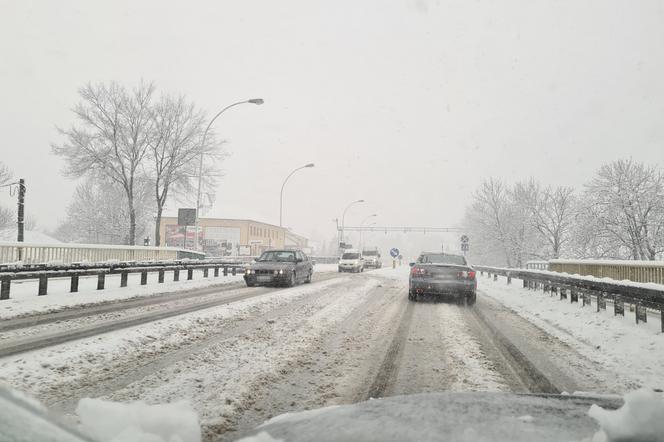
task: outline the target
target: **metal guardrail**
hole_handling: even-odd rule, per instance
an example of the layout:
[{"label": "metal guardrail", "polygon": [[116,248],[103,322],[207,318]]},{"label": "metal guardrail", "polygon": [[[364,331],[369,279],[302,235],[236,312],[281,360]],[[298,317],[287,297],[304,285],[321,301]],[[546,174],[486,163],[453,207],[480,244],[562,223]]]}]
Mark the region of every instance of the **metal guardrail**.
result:
[{"label": "metal guardrail", "polygon": [[66,264],[85,261],[98,262],[113,260],[124,261],[186,259],[184,258],[199,259],[205,258],[205,254],[190,250],[168,247],[128,246],[87,244],[47,244],[16,242],[9,243],[3,242],[0,246],[0,263],[10,263],[21,262],[25,264],[35,264],[55,262]]},{"label": "metal guardrail", "polygon": [[614,303],[614,315],[625,315],[624,304],[626,302],[634,306],[636,325],[640,322],[647,322],[647,309],[659,310],[660,315],[661,329],[664,333],[664,288],[653,288],[627,284],[616,281],[600,281],[577,276],[546,271],[541,271],[522,269],[510,269],[473,265],[474,269],[482,275],[486,272],[488,277],[493,276],[494,281],[500,276],[506,277],[508,285],[512,282],[513,278],[523,280],[523,288],[536,289],[541,288],[544,292],[559,296],[561,301],[569,298],[571,303],[578,302],[581,296],[582,306],[591,305],[591,296],[596,299],[597,311],[605,310],[607,298]]},{"label": "metal guardrail", "polygon": [[605,277],[617,280],[628,280],[638,282],[648,282],[664,284],[664,261],[637,261],[615,260],[576,260],[554,259],[549,261],[549,270],[563,273],[593,276],[600,278]]},{"label": "metal guardrail", "polygon": [[158,282],[163,283],[165,279],[165,271],[173,271],[173,281],[180,281],[180,271],[187,270],[187,280],[193,279],[193,270],[201,270],[206,279],[209,275],[209,270],[213,269],[214,277],[218,277],[221,271],[225,277],[229,274],[236,275],[238,270],[243,271],[245,267],[245,263],[231,262],[220,260],[211,260],[205,261],[187,260],[185,261],[148,262],[131,262],[108,264],[85,264],[69,266],[22,266],[10,270],[0,271],[0,300],[10,299],[11,281],[22,280],[39,280],[38,295],[43,296],[48,294],[48,279],[53,278],[70,278],[70,293],[78,292],[79,278],[83,276],[97,276],[97,290],[104,290],[106,275],[120,274],[120,287],[126,287],[129,273],[141,273],[140,285],[146,285],[148,273],[158,272]]}]

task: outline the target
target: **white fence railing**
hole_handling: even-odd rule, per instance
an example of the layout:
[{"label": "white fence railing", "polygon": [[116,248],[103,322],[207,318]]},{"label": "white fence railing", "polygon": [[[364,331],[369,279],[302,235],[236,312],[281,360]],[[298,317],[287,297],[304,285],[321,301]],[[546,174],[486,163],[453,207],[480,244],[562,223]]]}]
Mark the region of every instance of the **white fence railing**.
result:
[{"label": "white fence railing", "polygon": [[123,261],[159,261],[186,258],[203,258],[204,254],[192,251],[170,247],[121,246],[116,245],[78,244],[43,244],[16,242],[9,243],[2,242],[0,246],[0,264],[4,264],[20,262],[24,264],[46,264],[50,263],[67,264],[82,262],[102,262],[114,260]]},{"label": "white fence railing", "polygon": [[649,282],[653,283],[664,284],[664,261],[639,261],[617,260],[575,260],[555,259],[549,261],[549,270],[557,272],[582,275],[586,276],[605,277],[620,281],[621,280],[628,280],[636,282]]}]

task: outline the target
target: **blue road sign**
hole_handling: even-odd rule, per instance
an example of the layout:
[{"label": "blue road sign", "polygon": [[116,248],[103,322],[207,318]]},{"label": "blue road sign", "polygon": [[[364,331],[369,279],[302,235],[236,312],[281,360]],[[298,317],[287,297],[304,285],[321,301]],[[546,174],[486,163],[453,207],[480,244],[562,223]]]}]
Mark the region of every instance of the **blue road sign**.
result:
[{"label": "blue road sign", "polygon": [[400,253],[399,254],[399,249],[395,248],[391,248],[393,249],[390,249],[390,254],[393,258],[397,258],[398,257]]}]

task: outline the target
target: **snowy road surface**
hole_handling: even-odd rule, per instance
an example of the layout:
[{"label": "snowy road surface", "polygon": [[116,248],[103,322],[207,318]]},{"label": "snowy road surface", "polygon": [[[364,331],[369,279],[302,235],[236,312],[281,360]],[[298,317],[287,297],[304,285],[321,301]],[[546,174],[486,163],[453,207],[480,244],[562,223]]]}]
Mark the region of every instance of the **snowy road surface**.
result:
[{"label": "snowy road surface", "polygon": [[[0,381],[34,395],[55,410],[70,415],[81,397],[101,397],[118,401],[144,400],[149,403],[165,403],[188,398],[200,415],[205,441],[233,440],[270,417],[286,412],[361,401],[369,398],[436,391],[501,391],[546,393],[585,391],[619,394],[639,382],[614,366],[604,367],[605,360],[579,346],[569,330],[565,338],[528,317],[525,307],[511,308],[523,294],[482,280],[477,305],[473,308],[444,303],[408,302],[406,295],[408,267],[353,274],[322,273],[315,282],[290,288],[251,288],[231,286],[184,298],[102,312],[90,310],[89,314],[3,332],[0,347],[106,323],[123,324],[104,333],[46,346],[39,350],[21,352],[0,359]],[[131,317],[157,315],[138,324],[121,323]],[[201,308],[190,312],[182,307],[201,302]],[[158,316],[166,310],[174,313],[168,317]]]}]

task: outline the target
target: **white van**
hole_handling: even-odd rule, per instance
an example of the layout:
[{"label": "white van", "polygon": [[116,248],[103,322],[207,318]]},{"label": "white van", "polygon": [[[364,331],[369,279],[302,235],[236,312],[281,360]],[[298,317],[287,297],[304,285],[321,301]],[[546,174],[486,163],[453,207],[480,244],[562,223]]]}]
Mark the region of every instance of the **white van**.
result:
[{"label": "white van", "polygon": [[362,272],[364,269],[364,261],[362,255],[360,251],[355,249],[346,249],[339,260],[338,269],[339,272]]}]

